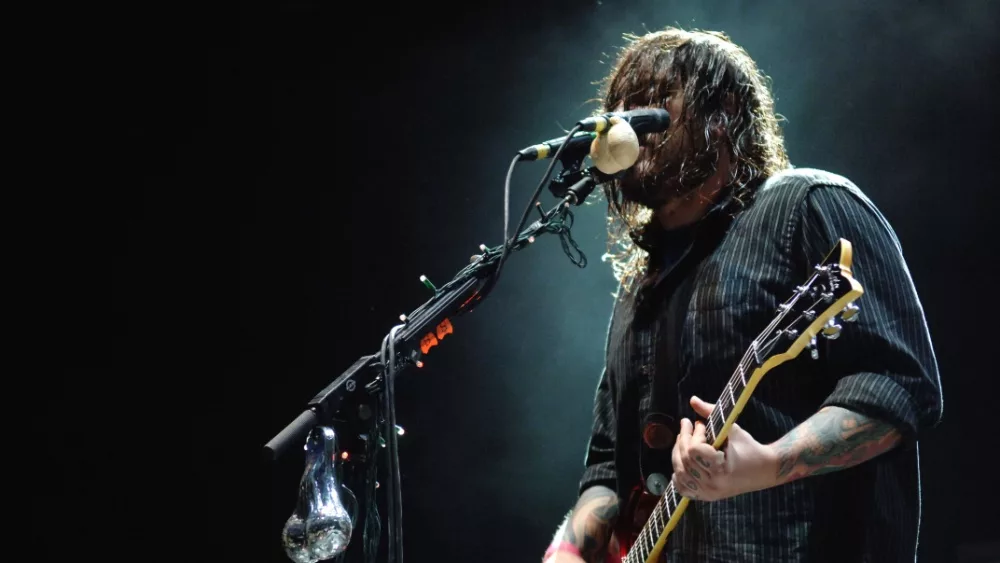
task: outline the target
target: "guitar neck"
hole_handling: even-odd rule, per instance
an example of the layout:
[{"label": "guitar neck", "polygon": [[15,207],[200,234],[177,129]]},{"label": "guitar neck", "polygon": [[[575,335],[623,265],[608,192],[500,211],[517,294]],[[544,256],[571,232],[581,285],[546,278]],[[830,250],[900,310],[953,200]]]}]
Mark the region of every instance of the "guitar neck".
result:
[{"label": "guitar neck", "polygon": [[[819,357],[815,337],[836,338],[842,328],[838,321],[853,322],[859,309],[852,302],[865,291],[851,276],[852,247],[849,241],[841,238],[803,285],[797,286],[792,296],[778,307],[779,313],[751,343],[717,400],[706,422],[706,441],[716,449],[722,447],[733,424],[745,407],[758,383],[767,372],[808,348],[814,360]],[[649,563],[657,561],[669,534],[675,527],[689,500],[678,493],[672,479],[623,559],[623,563]]]},{"label": "guitar neck", "polygon": [[732,423],[739,415],[760,378],[755,372],[760,366],[757,355],[758,346],[755,341],[739,364],[716,401],[713,409],[705,423],[706,429],[706,441],[718,449],[724,442]]},{"label": "guitar neck", "polygon": [[[718,398],[712,411],[706,422],[706,441],[710,443],[717,449],[722,446],[733,423],[738,417],[766,370],[760,361],[760,347],[756,339],[746,353]],[[666,533],[673,529],[687,505],[689,500],[678,493],[672,479],[671,480],[635,541],[627,556],[623,559],[623,563],[640,563],[657,560],[665,542]],[[775,366],[768,364],[767,370]]]}]

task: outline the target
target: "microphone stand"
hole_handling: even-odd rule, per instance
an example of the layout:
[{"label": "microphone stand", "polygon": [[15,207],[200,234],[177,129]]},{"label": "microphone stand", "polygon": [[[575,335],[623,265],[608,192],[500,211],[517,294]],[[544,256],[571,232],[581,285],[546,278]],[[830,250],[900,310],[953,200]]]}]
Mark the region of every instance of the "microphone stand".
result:
[{"label": "microphone stand", "polygon": [[[395,422],[394,380],[399,374],[413,366],[422,367],[421,358],[453,332],[452,320],[472,311],[490,293],[503,249],[503,244],[490,248],[480,245],[480,253],[448,283],[438,289],[422,275],[421,279],[435,294],[408,315],[400,315],[401,324],[394,326],[383,340],[380,353],[362,356],[310,400],[303,411],[264,446],[265,459],[275,461],[295,446],[300,447],[309,431],[316,425],[339,425],[338,438],[343,447],[340,462],[349,464],[344,485],[355,483],[353,491],[365,491],[358,520],[366,522],[364,527],[355,522],[348,551],[336,557],[369,563],[375,560],[380,532],[375,507],[376,444],[387,449],[388,473],[386,496],[389,515],[388,562],[402,562],[402,513],[397,438],[402,431]],[[563,170],[549,184],[550,192],[563,199],[546,213],[534,202],[541,216],[512,239],[508,253],[523,249],[544,233],[559,234],[568,255],[567,241],[579,251],[569,234],[573,216],[569,206],[581,205],[599,183],[608,178],[593,168],[581,171],[582,158],[562,160]],[[364,542],[361,548],[353,549],[359,528],[363,530]],[[579,260],[570,259],[581,268],[587,265],[581,251]]]}]

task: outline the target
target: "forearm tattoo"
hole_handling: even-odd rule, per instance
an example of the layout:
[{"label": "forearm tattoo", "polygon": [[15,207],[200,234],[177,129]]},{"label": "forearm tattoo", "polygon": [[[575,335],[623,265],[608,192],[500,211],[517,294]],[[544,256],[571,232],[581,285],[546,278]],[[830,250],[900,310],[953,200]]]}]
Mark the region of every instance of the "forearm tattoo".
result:
[{"label": "forearm tattoo", "polygon": [[889,450],[900,441],[899,431],[889,424],[839,407],[828,407],[821,410],[773,444],[779,458],[778,481],[783,483],[811,475],[817,475],[840,470],[859,464]]},{"label": "forearm tattoo", "polygon": [[619,513],[619,501],[616,493],[607,487],[595,486],[584,491],[573,510],[571,518],[566,530],[565,540],[576,546],[580,551],[582,558],[589,562],[605,561],[604,554],[611,536],[612,530]]}]

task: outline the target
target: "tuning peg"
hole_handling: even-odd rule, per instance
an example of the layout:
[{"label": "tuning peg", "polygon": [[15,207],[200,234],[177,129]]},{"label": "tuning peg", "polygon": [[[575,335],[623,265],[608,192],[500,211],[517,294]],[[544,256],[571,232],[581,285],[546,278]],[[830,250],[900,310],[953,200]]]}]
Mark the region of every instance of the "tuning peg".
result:
[{"label": "tuning peg", "polygon": [[807,347],[810,351],[811,358],[814,360],[819,360],[819,353],[816,344],[816,338],[812,337]]},{"label": "tuning peg", "polygon": [[831,318],[821,332],[822,336],[828,339],[834,339],[839,338],[842,327],[841,325],[837,323],[835,318]]},{"label": "tuning peg", "polygon": [[860,308],[856,305],[852,302],[848,303],[841,314],[841,319],[845,322],[853,322],[857,320],[857,316],[860,312]]}]

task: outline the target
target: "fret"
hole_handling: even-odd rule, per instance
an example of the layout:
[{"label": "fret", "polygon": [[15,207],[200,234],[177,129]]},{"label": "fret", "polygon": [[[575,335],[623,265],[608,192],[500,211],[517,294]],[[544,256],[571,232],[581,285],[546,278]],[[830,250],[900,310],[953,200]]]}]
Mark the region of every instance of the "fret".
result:
[{"label": "fret", "polygon": [[731,394],[724,392],[719,399],[714,411],[718,411],[716,415],[719,421],[724,421],[728,415],[732,411],[735,406],[735,400],[731,399]]},{"label": "fret", "polygon": [[737,372],[739,376],[739,379],[744,389],[746,388],[747,382],[745,376],[745,372],[742,363],[737,367]]},{"label": "fret", "polygon": [[[710,443],[714,442],[718,435],[718,432],[715,427],[716,421],[714,416],[709,416],[706,426],[706,441]],[[719,421],[720,431],[723,423]],[[712,413],[717,411],[718,409]]]},{"label": "fret", "polygon": [[[729,393],[730,398],[731,402],[731,406],[735,409],[736,403],[735,395],[731,386],[731,384],[726,384],[725,388]],[[725,418],[727,417],[722,417]]]}]

